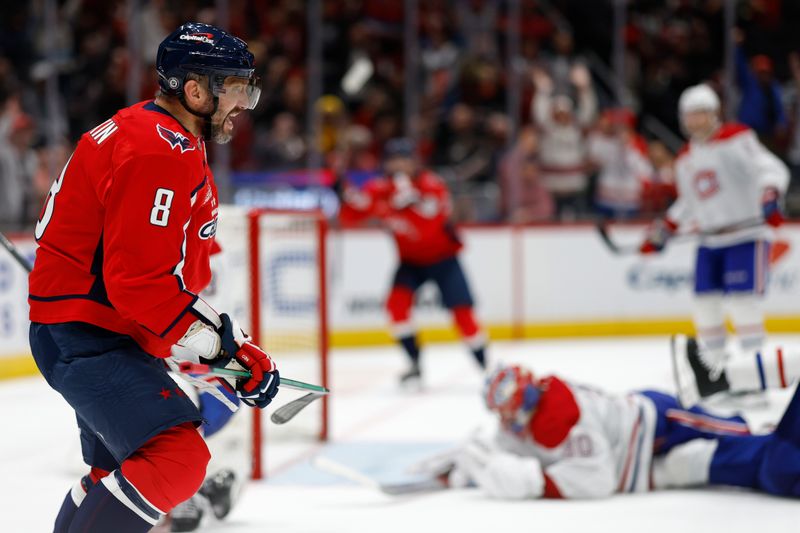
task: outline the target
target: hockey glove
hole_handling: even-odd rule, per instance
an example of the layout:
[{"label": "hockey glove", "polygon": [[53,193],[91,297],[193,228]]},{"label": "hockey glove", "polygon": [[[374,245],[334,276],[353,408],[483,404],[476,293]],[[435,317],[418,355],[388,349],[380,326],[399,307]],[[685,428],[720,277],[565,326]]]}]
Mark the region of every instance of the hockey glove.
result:
[{"label": "hockey glove", "polygon": [[534,457],[525,457],[500,450],[488,451],[477,446],[469,445],[465,449],[459,463],[468,472],[471,479],[492,498],[507,500],[520,500],[541,497],[544,491],[545,480],[539,460]]},{"label": "hockey glove", "polygon": [[675,232],[677,228],[677,224],[668,219],[657,219],[649,227],[644,241],[641,245],[639,251],[643,254],[648,254],[661,252],[664,248],[667,242]]},{"label": "hockey glove", "polygon": [[397,173],[392,176],[392,181],[394,185],[394,191],[390,200],[391,207],[396,210],[402,210],[416,203],[420,198],[419,192],[414,186],[409,176],[404,173]]},{"label": "hockey glove", "polygon": [[231,354],[227,357],[220,357],[218,361],[215,361],[214,366],[225,366],[232,360],[251,373],[251,378],[237,380],[235,388],[237,396],[252,407],[264,408],[270,403],[277,393],[280,380],[279,373],[274,362],[266,352],[249,340],[227,314],[221,314],[222,326],[220,333],[223,354]]},{"label": "hockey glove", "polygon": [[763,217],[766,223],[776,228],[782,225],[785,219],[779,202],[780,198],[780,195],[777,189],[770,187],[765,190],[762,197],[762,207]]}]

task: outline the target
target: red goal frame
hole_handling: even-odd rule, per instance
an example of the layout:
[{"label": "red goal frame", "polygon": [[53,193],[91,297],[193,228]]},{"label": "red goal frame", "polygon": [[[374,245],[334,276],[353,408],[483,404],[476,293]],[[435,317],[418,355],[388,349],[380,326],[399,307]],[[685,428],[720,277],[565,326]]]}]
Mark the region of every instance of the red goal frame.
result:
[{"label": "red goal frame", "polygon": [[[249,332],[256,344],[260,344],[261,330],[261,304],[262,284],[259,261],[261,249],[259,220],[270,215],[294,215],[305,218],[310,218],[315,221],[317,236],[316,240],[318,264],[318,318],[319,328],[318,335],[319,363],[320,373],[318,377],[320,386],[328,387],[328,360],[329,344],[327,282],[327,254],[326,247],[328,228],[327,220],[321,211],[284,210],[268,209],[253,209],[248,212],[248,242],[249,250],[248,269],[251,283],[249,296],[250,310]],[[265,460],[263,450],[264,441],[262,423],[263,411],[259,409],[252,409],[252,479],[263,479]],[[329,427],[329,396],[324,396],[321,400],[321,417],[317,439],[321,441],[327,441]]]}]

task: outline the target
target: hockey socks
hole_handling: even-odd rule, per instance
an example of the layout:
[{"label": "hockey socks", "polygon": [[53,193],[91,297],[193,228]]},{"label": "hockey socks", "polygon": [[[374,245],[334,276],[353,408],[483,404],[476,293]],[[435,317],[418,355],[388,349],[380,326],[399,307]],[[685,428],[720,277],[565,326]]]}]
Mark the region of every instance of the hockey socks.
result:
[{"label": "hockey socks", "polygon": [[473,355],[481,368],[486,369],[485,354],[485,346],[481,346],[472,350]]},{"label": "hockey socks", "polygon": [[55,521],[54,529],[54,533],[67,533],[74,517],[79,507],[85,499],[88,492],[95,484],[88,475],[81,478],[66,495]]},{"label": "hockey socks", "polygon": [[416,335],[408,335],[398,339],[398,341],[404,349],[409,358],[414,366],[418,366],[419,362],[419,355],[420,353]]},{"label": "hockey socks", "polygon": [[475,317],[472,307],[463,306],[452,308],[453,318],[464,340],[470,348],[477,362],[482,368],[486,368],[485,353],[485,347],[486,341],[485,336],[481,330]]},{"label": "hockey socks", "polygon": [[163,512],[152,505],[144,499],[135,487],[121,474],[119,470],[115,470],[90,490],[72,518],[68,533],[112,532],[117,533],[146,533],[156,524]]}]

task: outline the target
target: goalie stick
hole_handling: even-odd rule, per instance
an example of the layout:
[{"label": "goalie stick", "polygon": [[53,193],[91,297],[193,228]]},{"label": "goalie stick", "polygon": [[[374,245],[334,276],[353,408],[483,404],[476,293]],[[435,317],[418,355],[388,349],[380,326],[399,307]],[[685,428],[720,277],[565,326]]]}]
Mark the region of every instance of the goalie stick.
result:
[{"label": "goalie stick", "polygon": [[322,456],[315,456],[311,461],[311,465],[320,470],[353,482],[359,485],[379,491],[390,496],[400,496],[441,491],[449,488],[445,477],[440,477],[400,483],[382,483],[371,477],[357,470],[332,459]]},{"label": "goalie stick", "polygon": [[[597,232],[605,246],[615,255],[634,255],[640,253],[641,244],[631,245],[621,245],[615,242],[611,237],[609,233],[609,222],[604,220],[600,220],[595,225]],[[759,226],[764,224],[763,219],[750,219],[734,225],[724,227],[712,232],[693,232],[679,233],[669,238],[668,242],[678,242],[703,236],[718,235],[730,232]]]},{"label": "goalie stick", "polygon": [[[313,401],[326,395],[330,392],[327,388],[287,378],[281,378],[280,385],[291,389],[313,391],[308,394],[291,401],[275,410],[271,417],[272,421],[277,424],[283,424],[289,421]],[[187,373],[209,374],[222,376],[243,377],[250,378],[250,372],[230,369],[217,368],[185,361],[178,365],[179,371]],[[18,249],[4,234],[0,232],[0,243],[26,271],[31,273],[33,266],[30,261],[20,253]]]}]

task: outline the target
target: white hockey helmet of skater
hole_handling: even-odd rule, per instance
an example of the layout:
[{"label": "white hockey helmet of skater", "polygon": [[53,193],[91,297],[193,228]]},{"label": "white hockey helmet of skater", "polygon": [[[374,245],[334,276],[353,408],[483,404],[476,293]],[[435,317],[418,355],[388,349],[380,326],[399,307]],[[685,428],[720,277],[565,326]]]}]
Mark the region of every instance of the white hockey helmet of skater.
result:
[{"label": "white hockey helmet of skater", "polygon": [[720,101],[715,91],[705,83],[687,88],[682,94],[679,100],[679,112],[681,129],[691,140],[703,142],[710,137],[720,124],[719,112],[720,108]]},{"label": "white hockey helmet of skater", "polygon": [[701,111],[718,112],[720,108],[720,101],[718,96],[714,90],[709,86],[705,84],[699,84],[685,89],[681,95],[679,101],[679,111],[682,115],[690,112]]}]

